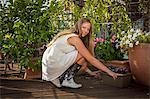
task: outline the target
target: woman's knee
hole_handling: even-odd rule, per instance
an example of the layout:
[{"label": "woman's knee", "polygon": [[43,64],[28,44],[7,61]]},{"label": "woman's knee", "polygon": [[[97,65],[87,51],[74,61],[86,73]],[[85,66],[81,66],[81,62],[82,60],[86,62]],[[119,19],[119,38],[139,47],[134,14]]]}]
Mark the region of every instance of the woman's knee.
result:
[{"label": "woman's knee", "polygon": [[77,63],[81,65],[87,64],[86,63],[86,61],[84,57],[83,57],[79,52],[77,56],[76,63]]}]

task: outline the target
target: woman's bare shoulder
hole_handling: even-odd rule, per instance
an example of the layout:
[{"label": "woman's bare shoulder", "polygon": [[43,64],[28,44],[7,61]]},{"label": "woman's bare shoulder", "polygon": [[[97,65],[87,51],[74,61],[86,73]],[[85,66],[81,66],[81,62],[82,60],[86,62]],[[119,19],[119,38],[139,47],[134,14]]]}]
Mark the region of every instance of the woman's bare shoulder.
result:
[{"label": "woman's bare shoulder", "polygon": [[82,42],[80,38],[77,36],[73,36],[69,38],[68,39],[68,43],[72,45],[76,45],[76,43],[81,43]]}]

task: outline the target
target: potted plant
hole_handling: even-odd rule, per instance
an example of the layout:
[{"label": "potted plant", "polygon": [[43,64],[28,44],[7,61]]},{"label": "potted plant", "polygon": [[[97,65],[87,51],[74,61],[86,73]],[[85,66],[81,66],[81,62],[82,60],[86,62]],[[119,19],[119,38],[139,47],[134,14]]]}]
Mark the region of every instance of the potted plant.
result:
[{"label": "potted plant", "polygon": [[121,34],[120,39],[120,46],[124,51],[128,52],[129,61],[130,65],[130,68],[136,82],[139,83],[149,86],[150,86],[150,75],[149,77],[150,73],[150,32],[146,32],[139,29],[132,29],[125,32],[124,30]]},{"label": "potted plant", "polygon": [[130,84],[131,80],[131,76],[132,78],[129,67],[129,63],[127,59],[126,61],[124,58],[124,51],[123,53],[119,47],[118,42],[118,41],[115,35],[111,35],[113,36],[108,36],[106,39],[102,38],[96,38],[95,41],[95,53],[97,58],[107,66],[108,66],[109,69],[114,72],[122,74],[115,80],[113,80],[108,74],[101,72],[103,81],[105,84],[117,87],[122,87],[120,88],[126,87]]},{"label": "potted plant", "polygon": [[43,3],[41,0],[37,1],[27,0],[16,0],[13,2],[11,2],[11,0],[5,3],[8,3],[3,5],[2,6],[0,9],[2,13],[0,20],[2,23],[0,29],[0,47],[3,54],[4,52],[4,54],[6,58],[8,57],[12,59],[14,61],[12,62],[18,63],[21,68],[29,69],[35,71],[40,71],[41,69],[41,55],[39,55],[39,51],[37,49],[41,47],[45,44],[45,42],[50,40],[52,35],[54,34],[53,31],[49,31],[51,26],[49,20],[43,15],[45,12],[46,6],[43,6],[44,1]]},{"label": "potted plant", "polygon": [[102,38],[96,38],[95,41],[95,53],[97,58],[101,61],[107,65],[113,65],[118,67],[120,66],[129,67],[129,63],[128,60],[124,59],[124,55],[125,53],[121,51],[120,47],[119,49],[118,41],[115,35],[111,35],[113,36],[108,36],[106,39]]}]

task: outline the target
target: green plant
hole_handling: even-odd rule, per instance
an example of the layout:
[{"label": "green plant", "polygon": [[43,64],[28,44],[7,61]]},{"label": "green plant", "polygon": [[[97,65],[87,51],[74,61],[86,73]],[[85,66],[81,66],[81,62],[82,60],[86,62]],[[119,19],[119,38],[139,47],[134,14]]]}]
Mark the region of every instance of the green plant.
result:
[{"label": "green plant", "polygon": [[[43,5],[44,2],[42,0],[38,0],[38,2],[30,0],[16,0],[13,2],[11,2],[11,0],[7,2],[7,4],[1,5],[1,10],[2,14],[0,18],[1,25],[0,30],[0,36],[1,40],[0,41],[1,47],[1,51],[4,53],[5,57],[9,57],[15,61],[16,62],[20,63],[20,66],[26,67],[24,68],[30,67],[36,70],[42,69],[41,68],[41,57],[38,52],[37,49],[37,48],[42,47],[45,43],[46,41],[50,40],[54,33],[49,31],[51,26],[52,26],[48,21],[48,20],[43,17],[45,16],[43,16],[47,8],[48,7],[44,6]],[[36,59],[36,64],[32,64],[31,60],[35,57],[39,57],[37,58]]]},{"label": "green plant", "polygon": [[[113,33],[119,33],[116,31],[121,31],[129,27],[131,23],[126,10],[125,5],[122,4],[118,2],[113,2],[110,0],[105,1],[101,0],[86,0],[84,7],[82,9],[72,1],[68,0],[50,0],[48,5],[47,3],[47,6],[45,0],[16,0],[13,2],[12,0],[8,0],[8,3],[3,5],[1,3],[0,10],[1,14],[0,19],[1,26],[0,27],[0,44],[1,50],[5,55],[6,57],[10,57],[15,61],[19,62],[21,66],[28,67],[30,67],[34,69],[38,69],[41,68],[41,56],[38,54],[37,49],[38,48],[49,42],[56,33],[61,30],[65,28],[69,28],[74,25],[74,24],[78,19],[82,17],[86,17],[90,19],[94,25],[94,34],[98,33],[101,29],[100,27],[100,23],[103,23],[112,22],[111,31],[115,32]],[[37,60],[38,66],[34,66],[31,61],[33,57],[39,57]],[[106,27],[105,23],[101,26],[106,29]]]},{"label": "green plant", "polygon": [[[131,27],[131,21],[128,15],[128,13],[125,2],[116,0],[117,1],[113,0],[114,1],[110,0],[105,0],[107,1],[101,0],[86,0],[85,5],[82,9],[82,12],[80,11],[81,12],[83,17],[87,17],[87,18],[91,19],[92,22],[94,26],[94,32],[96,35],[100,35],[100,34],[103,28],[106,32],[108,29],[107,25],[109,24],[110,25],[110,29],[109,30],[116,34],[119,33],[125,29],[129,29],[127,28]],[[106,33],[107,36],[111,35],[108,33]]]},{"label": "green plant", "polygon": [[124,53],[122,52],[121,51],[119,47],[118,48],[118,43],[116,38],[114,34],[111,38],[111,36],[106,38],[107,39],[101,38],[96,38],[95,41],[95,53],[97,58],[100,59],[105,60],[103,61],[118,60],[123,60],[123,57]]},{"label": "green plant", "polygon": [[[15,0],[13,3],[12,0],[8,0],[6,4],[1,4],[0,9],[1,14],[0,19],[1,26],[0,27],[0,43],[1,51],[4,53],[5,57],[9,57],[20,64],[20,66],[22,66],[26,68],[31,68],[35,70],[40,70],[41,68],[41,55],[39,55],[38,48],[41,47],[50,41],[55,34],[62,29],[71,27],[73,25],[69,23],[74,23],[72,19],[71,14],[64,9],[66,4],[67,4],[67,1],[61,1],[51,0],[49,4],[46,4],[45,0],[37,0],[39,1],[33,0]],[[32,61],[37,61],[33,63]]]},{"label": "green plant", "polygon": [[120,36],[118,38],[120,42],[119,46],[120,46],[123,51],[128,51],[128,49],[133,47],[141,43],[150,43],[150,32],[143,32],[142,30],[138,29],[130,29],[132,30],[122,31]]}]

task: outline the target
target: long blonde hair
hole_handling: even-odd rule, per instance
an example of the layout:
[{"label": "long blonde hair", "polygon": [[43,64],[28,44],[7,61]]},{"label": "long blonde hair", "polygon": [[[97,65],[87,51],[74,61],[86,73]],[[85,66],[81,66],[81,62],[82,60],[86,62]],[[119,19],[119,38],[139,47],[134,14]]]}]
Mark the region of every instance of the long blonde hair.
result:
[{"label": "long blonde hair", "polygon": [[47,44],[47,46],[45,47],[50,47],[57,39],[58,38],[64,35],[67,35],[73,33],[73,30],[71,29],[67,30],[64,30],[60,32],[56,35],[54,37],[50,42],[51,43]]},{"label": "long blonde hair", "polygon": [[[92,55],[94,55],[94,44],[92,38],[92,25],[89,19],[83,18],[81,18],[75,25],[75,27],[71,28],[72,29],[62,31],[60,32],[56,35],[54,37],[51,42],[47,45],[47,47],[51,46],[57,39],[58,38],[64,35],[67,35],[73,33],[79,35],[79,36],[87,49],[91,52]],[[87,22],[91,24],[90,30],[88,34],[84,37],[82,37],[80,33],[81,33],[81,25],[86,22]]]}]

